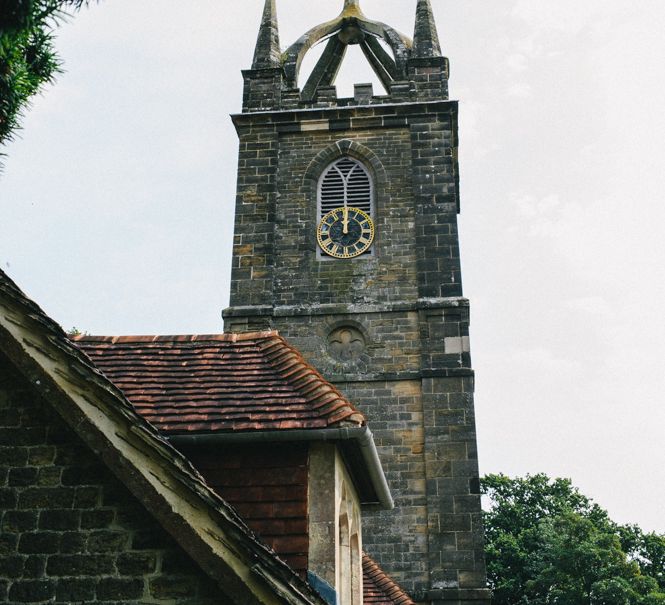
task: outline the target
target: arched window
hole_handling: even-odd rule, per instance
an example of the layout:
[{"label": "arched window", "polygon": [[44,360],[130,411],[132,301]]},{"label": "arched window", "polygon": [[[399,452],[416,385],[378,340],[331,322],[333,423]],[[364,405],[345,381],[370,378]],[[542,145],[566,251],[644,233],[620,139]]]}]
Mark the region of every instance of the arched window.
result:
[{"label": "arched window", "polygon": [[318,200],[319,219],[323,218],[329,211],[346,206],[355,207],[367,213],[373,218],[373,185],[371,177],[363,164],[349,156],[341,158],[329,166],[323,173],[319,181]]},{"label": "arched window", "polygon": [[[321,221],[330,212],[340,208],[356,208],[369,216],[370,224],[374,221],[374,189],[372,179],[366,167],[360,162],[350,157],[346,156],[337,160],[324,171],[319,180],[317,202],[318,220]],[[363,239],[352,243],[348,249],[342,249],[354,256],[373,256],[373,246],[366,241],[375,237],[363,235]],[[324,252],[320,250],[319,254],[321,258],[336,254],[328,251]],[[374,228],[364,225],[367,230],[372,229],[372,234]],[[363,241],[365,245],[361,252]]]}]

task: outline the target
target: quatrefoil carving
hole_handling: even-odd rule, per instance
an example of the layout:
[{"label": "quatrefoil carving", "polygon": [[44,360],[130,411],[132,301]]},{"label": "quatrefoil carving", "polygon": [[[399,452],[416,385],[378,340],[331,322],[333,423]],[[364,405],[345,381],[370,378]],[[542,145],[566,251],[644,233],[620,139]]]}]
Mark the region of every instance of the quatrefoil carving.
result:
[{"label": "quatrefoil carving", "polygon": [[366,346],[365,339],[360,330],[350,326],[342,326],[332,331],[328,338],[329,351],[332,356],[342,362],[349,362],[357,360],[365,352]]}]

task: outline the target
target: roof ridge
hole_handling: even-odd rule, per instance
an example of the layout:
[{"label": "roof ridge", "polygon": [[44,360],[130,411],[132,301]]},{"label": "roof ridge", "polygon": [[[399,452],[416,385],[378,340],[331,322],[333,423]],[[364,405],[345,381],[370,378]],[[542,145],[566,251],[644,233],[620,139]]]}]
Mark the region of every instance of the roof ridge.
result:
[{"label": "roof ridge", "polygon": [[[281,429],[315,429],[348,426],[363,427],[366,419],[334,385],[325,380],[317,370],[304,359],[300,353],[275,331],[250,333],[170,337],[166,336],[87,336],[77,337],[75,344],[92,358],[98,368],[115,383],[150,421],[167,433],[174,431],[178,426],[192,433],[210,429],[213,424],[224,422],[228,425],[218,431],[273,430],[276,422]],[[193,420],[191,414],[177,414],[190,405],[210,406],[209,414]],[[227,378],[235,378],[237,384],[233,390],[226,387]],[[260,422],[255,421],[257,412],[262,416]]]},{"label": "roof ridge", "polygon": [[[313,404],[315,409],[321,409],[335,400],[339,401],[340,405],[331,406],[334,413],[328,425],[333,425],[351,419],[361,425],[366,424],[366,418],[340,391],[320,374],[317,369],[306,361],[300,352],[288,343],[282,336],[277,333],[271,338],[259,343],[259,348],[263,350],[270,350],[271,354],[267,358],[267,362],[300,393],[304,394],[306,399]],[[282,348],[282,352],[274,351],[278,348]],[[308,387],[303,392],[300,387]],[[346,413],[341,411],[346,408]],[[312,380],[307,380],[308,376]],[[326,396],[330,396],[322,401]]]},{"label": "roof ridge", "polygon": [[267,330],[265,331],[240,333],[203,334],[181,335],[123,335],[117,336],[89,335],[85,334],[79,335],[69,336],[69,339],[74,342],[124,344],[136,343],[137,344],[160,343],[194,343],[217,342],[228,342],[233,343],[254,340],[263,340],[279,336],[278,330]]}]

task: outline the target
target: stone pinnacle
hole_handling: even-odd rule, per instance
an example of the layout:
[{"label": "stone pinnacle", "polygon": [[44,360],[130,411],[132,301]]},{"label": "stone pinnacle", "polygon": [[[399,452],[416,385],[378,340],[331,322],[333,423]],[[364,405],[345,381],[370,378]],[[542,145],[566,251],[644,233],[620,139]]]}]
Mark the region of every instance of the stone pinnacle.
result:
[{"label": "stone pinnacle", "polygon": [[279,41],[279,34],[276,7],[276,0],[266,0],[256,46],[252,69],[277,68],[281,67],[281,53]]},{"label": "stone pinnacle", "polygon": [[416,18],[415,30],[413,44],[413,56],[421,58],[441,57],[441,51],[437,29],[430,0],[418,0]]}]

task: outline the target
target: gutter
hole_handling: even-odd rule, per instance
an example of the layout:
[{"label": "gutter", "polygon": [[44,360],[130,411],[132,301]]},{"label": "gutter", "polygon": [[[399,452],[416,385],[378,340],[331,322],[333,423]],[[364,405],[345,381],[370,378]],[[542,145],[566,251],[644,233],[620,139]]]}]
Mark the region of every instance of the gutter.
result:
[{"label": "gutter", "polygon": [[379,457],[372,433],[368,427],[345,427],[314,430],[310,429],[302,430],[263,431],[239,433],[229,433],[187,434],[166,436],[169,442],[175,446],[195,446],[202,445],[211,446],[218,445],[258,443],[305,442],[334,442],[345,443],[354,442],[359,449],[371,482],[381,507],[387,510],[394,509],[394,503]]}]

